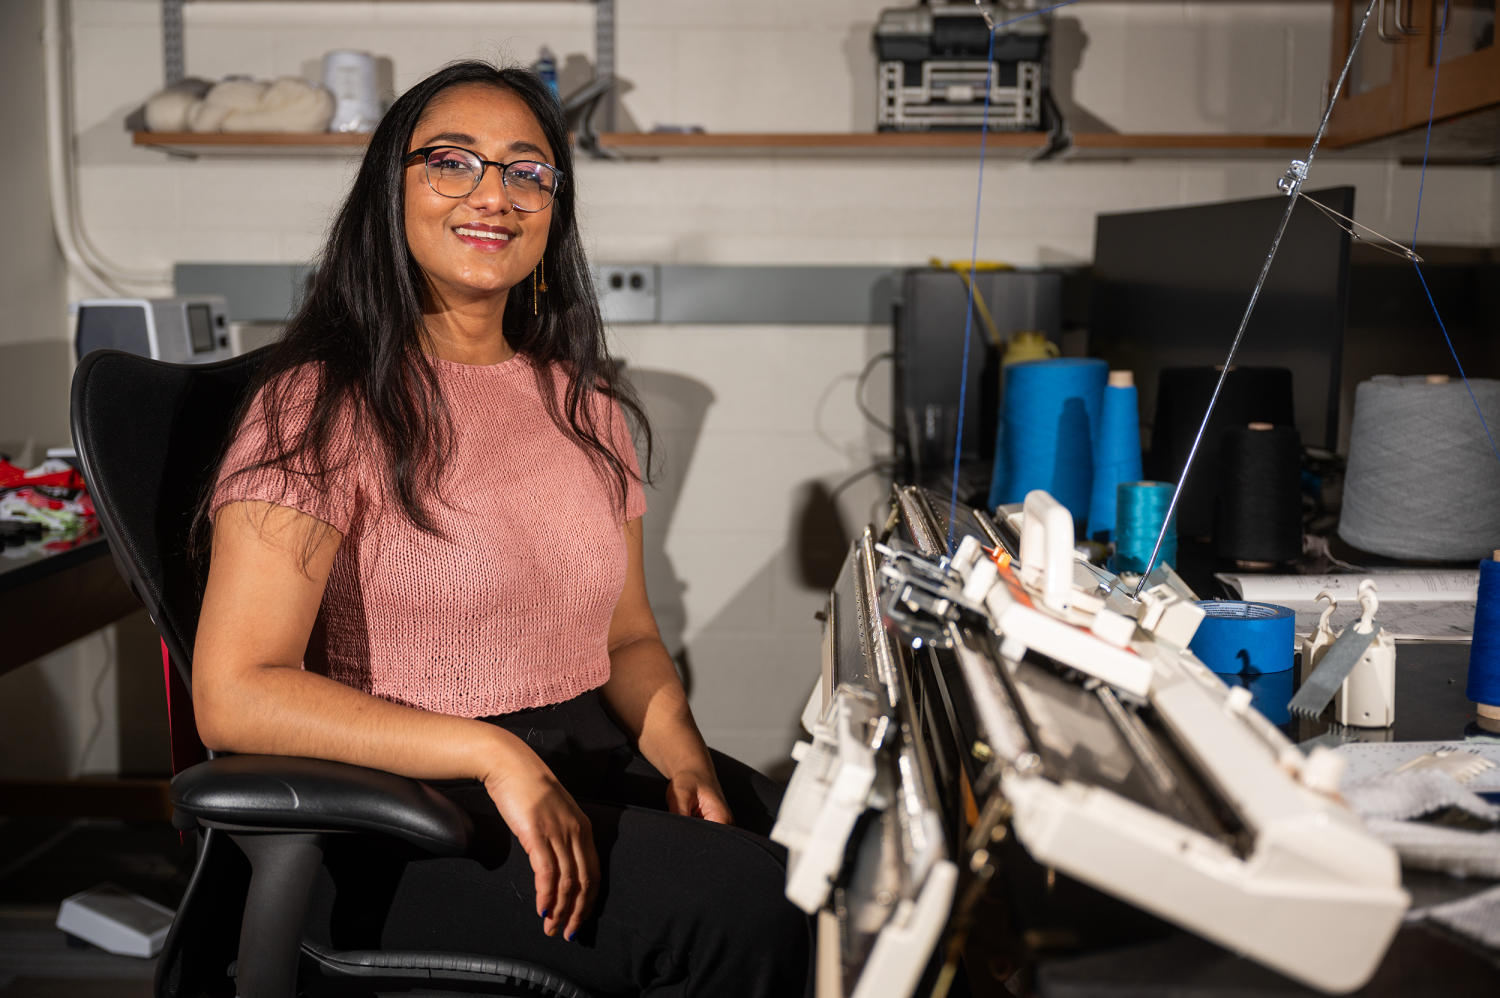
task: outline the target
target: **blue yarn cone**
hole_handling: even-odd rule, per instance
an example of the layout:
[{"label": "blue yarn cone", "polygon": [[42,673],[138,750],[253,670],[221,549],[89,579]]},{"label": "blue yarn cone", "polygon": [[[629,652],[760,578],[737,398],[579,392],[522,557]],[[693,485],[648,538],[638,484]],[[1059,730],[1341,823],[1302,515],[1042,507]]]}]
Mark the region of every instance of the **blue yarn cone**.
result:
[{"label": "blue yarn cone", "polygon": [[1094,441],[1100,429],[1108,366],[1104,360],[1089,358],[1060,358],[1016,363],[1007,367],[995,467],[989,499],[991,508],[1001,504],[1019,502],[1033,489],[1044,489],[1070,510],[1075,522],[1087,522],[1094,474]]},{"label": "blue yarn cone", "polygon": [[1467,698],[1476,703],[1500,707],[1500,561],[1486,560],[1479,563],[1480,578],[1476,598],[1476,615],[1471,646],[1466,691]]},{"label": "blue yarn cone", "polygon": [[1087,538],[1105,542],[1112,541],[1116,525],[1116,491],[1119,483],[1139,481],[1142,477],[1142,466],[1137,389],[1133,385],[1124,387],[1107,386],[1104,391],[1101,424],[1095,447],[1093,483],[1089,508]]}]

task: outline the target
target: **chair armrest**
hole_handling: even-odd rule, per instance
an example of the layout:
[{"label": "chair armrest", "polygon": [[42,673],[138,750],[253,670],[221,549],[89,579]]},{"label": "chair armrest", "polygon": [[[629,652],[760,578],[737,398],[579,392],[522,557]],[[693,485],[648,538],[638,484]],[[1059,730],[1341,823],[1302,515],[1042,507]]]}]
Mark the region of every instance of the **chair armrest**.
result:
[{"label": "chair armrest", "polygon": [[171,781],[170,798],[175,809],[174,824],[180,824],[184,815],[193,823],[239,830],[338,830],[378,832],[394,836],[440,855],[458,855],[465,851],[473,828],[471,819],[451,801],[420,781],[373,769],[324,760],[262,755],[233,755],[203,762],[183,771]]}]

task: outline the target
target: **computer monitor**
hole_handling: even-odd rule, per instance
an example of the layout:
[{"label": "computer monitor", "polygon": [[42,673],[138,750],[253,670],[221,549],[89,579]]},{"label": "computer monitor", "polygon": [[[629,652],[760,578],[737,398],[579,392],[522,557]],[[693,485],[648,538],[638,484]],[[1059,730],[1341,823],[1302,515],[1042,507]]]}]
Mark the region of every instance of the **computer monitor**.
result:
[{"label": "computer monitor", "polygon": [[[1268,197],[1148,211],[1110,213],[1098,215],[1090,311],[1090,353],[1135,372],[1143,421],[1150,423],[1156,410],[1157,375],[1162,368],[1222,365],[1287,205],[1285,196]],[[1345,326],[1351,237],[1314,206],[1299,204],[1293,213],[1234,363],[1241,367],[1283,367],[1291,370],[1295,420],[1304,444],[1335,449],[1338,441],[1341,355]],[[1353,217],[1354,187],[1339,187],[1303,193],[1346,217]]]}]

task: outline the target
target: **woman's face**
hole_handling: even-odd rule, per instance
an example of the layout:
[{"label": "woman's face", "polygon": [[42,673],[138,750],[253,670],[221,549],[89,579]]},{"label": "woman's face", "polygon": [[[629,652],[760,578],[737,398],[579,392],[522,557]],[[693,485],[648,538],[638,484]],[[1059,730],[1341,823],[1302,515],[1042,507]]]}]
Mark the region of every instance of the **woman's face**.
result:
[{"label": "woman's face", "polygon": [[[410,160],[405,171],[405,224],[407,241],[414,258],[441,297],[467,299],[500,294],[528,278],[543,256],[552,215],[552,206],[530,213],[515,209],[503,185],[499,169],[486,167],[480,184],[466,197],[443,197],[429,185],[422,158]],[[495,87],[477,84],[452,88],[430,103],[414,131],[409,150],[449,144],[475,152],[483,159],[503,164],[526,159],[551,164],[554,155],[535,116],[516,94]]]}]

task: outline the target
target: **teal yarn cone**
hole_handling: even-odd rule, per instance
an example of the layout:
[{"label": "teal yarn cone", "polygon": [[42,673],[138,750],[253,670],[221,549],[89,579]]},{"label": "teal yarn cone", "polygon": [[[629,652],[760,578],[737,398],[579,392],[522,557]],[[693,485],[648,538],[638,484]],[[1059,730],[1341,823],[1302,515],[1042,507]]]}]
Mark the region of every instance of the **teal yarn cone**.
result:
[{"label": "teal yarn cone", "polygon": [[1139,481],[1142,477],[1142,455],[1140,441],[1138,396],[1131,371],[1111,371],[1103,397],[1101,423],[1095,447],[1093,483],[1086,536],[1090,539],[1107,543],[1115,538],[1117,490],[1120,483]]},{"label": "teal yarn cone", "polygon": [[[1116,549],[1112,564],[1116,573],[1143,574],[1171,503],[1174,485],[1169,483],[1146,481],[1120,483],[1117,487]],[[1176,518],[1174,513],[1172,523],[1164,538],[1156,564],[1165,564],[1174,568],[1177,549]]]},{"label": "teal yarn cone", "polygon": [[1087,523],[1093,481],[1095,440],[1100,428],[1108,365],[1104,360],[1089,358],[1060,358],[1014,363],[1005,369],[1005,383],[994,473],[989,499],[991,506],[1024,501],[1027,492],[1042,488],[1067,507],[1077,523]]}]

